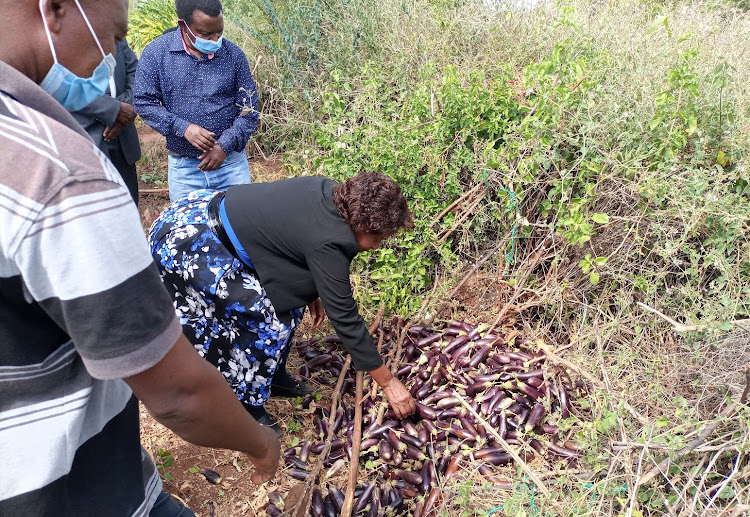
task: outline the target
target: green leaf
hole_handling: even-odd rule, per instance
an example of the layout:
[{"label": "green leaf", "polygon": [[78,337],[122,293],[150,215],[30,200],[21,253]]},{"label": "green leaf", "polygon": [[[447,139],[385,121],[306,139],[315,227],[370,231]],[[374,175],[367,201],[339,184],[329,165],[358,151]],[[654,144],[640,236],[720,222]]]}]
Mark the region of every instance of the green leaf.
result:
[{"label": "green leaf", "polygon": [[597,213],[592,215],[592,220],[597,223],[600,224],[606,224],[609,222],[609,218],[608,214],[604,213]]},{"label": "green leaf", "polygon": [[173,476],[168,472],[165,472],[164,475],[165,480],[170,481],[168,482],[173,482],[174,480]]},{"label": "green leaf", "polygon": [[656,17],[654,21],[651,26],[646,33],[646,37],[654,33],[659,30],[662,25],[667,29],[668,35],[672,36],[671,33],[668,22],[668,15],[662,15],[657,17]]},{"label": "green leaf", "polygon": [[200,472],[200,467],[196,465],[189,468],[188,471],[192,473],[196,473]]},{"label": "green leaf", "polygon": [[589,277],[591,284],[596,284],[598,283],[600,279],[600,275],[596,272],[591,272],[590,276]]},{"label": "green leaf", "polygon": [[300,441],[299,438],[300,437],[294,436],[290,443],[290,447],[294,447],[298,445]]},{"label": "green leaf", "polygon": [[726,321],[719,325],[718,329],[724,331],[728,331],[732,329],[734,327],[733,326],[732,322],[728,321]]}]

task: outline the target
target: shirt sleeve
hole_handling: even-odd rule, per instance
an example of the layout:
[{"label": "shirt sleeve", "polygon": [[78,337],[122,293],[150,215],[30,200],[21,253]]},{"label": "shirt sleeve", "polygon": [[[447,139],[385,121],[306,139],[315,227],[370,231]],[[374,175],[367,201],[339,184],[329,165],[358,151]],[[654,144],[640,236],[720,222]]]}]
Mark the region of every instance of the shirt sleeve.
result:
[{"label": "shirt sleeve", "polygon": [[383,361],[372,338],[369,334],[363,319],[359,313],[353,295],[349,278],[349,268],[350,262],[346,255],[332,243],[326,243],[314,251],[308,258],[308,265],[327,315],[344,346],[351,356],[356,369],[362,371],[371,371],[382,365]]},{"label": "shirt sleeve", "polygon": [[257,127],[259,119],[258,100],[258,95],[246,55],[238,47],[235,51],[235,86],[236,92],[235,103],[240,111],[240,115],[236,117],[232,125],[220,135],[217,141],[218,145],[226,152],[235,151],[242,151]]},{"label": "shirt sleeve", "polygon": [[[62,187],[56,197],[59,202],[44,205],[30,226],[14,255],[29,294],[72,340],[89,373],[99,379],[123,378],[142,372],[160,361],[174,345],[181,331],[170,297],[161,282],[158,272],[149,252],[137,210],[124,186],[109,180],[99,180],[73,181]],[[66,205],[74,208],[61,210]]]},{"label": "shirt sleeve", "polygon": [[174,135],[182,137],[190,123],[167,110],[163,103],[160,74],[161,63],[158,54],[160,49],[154,49],[153,43],[145,48],[137,65],[135,79],[135,86],[133,94],[134,108],[137,114],[141,116],[147,124],[162,135]]}]

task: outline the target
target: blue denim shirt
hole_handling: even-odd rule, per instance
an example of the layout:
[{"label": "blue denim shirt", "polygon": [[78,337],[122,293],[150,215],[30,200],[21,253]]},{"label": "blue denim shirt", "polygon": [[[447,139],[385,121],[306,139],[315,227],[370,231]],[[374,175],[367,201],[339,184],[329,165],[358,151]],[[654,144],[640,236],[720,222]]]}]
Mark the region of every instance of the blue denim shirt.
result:
[{"label": "blue denim shirt", "polygon": [[189,124],[194,123],[215,133],[218,145],[226,152],[242,151],[256,128],[259,117],[257,92],[245,54],[237,45],[224,38],[222,46],[216,53],[198,58],[186,51],[179,29],[161,36],[145,47],[137,67],[134,92],[134,109],[150,127],[166,136],[167,148],[175,155],[196,158],[202,153],[183,137]]}]

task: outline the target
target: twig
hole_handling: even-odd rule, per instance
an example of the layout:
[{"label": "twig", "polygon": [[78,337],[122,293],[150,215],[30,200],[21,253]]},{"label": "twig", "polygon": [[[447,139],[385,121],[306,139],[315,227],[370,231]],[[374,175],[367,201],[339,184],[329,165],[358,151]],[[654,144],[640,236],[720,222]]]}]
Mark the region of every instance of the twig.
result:
[{"label": "twig", "polygon": [[[650,482],[653,478],[667,469],[670,463],[679,461],[683,457],[694,450],[700,445],[715,431],[718,426],[722,424],[725,418],[731,415],[738,406],[738,402],[733,402],[720,413],[718,419],[713,423],[709,425],[695,438],[685,447],[675,452],[672,458],[666,457],[648,472],[643,477],[639,484],[644,485]],[[638,489],[637,485],[634,489]]]},{"label": "twig", "polygon": [[341,511],[341,517],[351,517],[354,504],[354,491],[357,483],[360,451],[362,430],[362,412],[363,378],[363,371],[358,371],[356,375],[355,415],[354,420],[354,427],[352,443],[352,452],[348,484],[344,502]]},{"label": "twig", "polygon": [[384,314],[385,308],[385,302],[381,302],[381,304],[379,308],[375,318],[372,323],[368,329],[368,333],[371,335],[377,330],[382,320]]},{"label": "twig", "polygon": [[452,203],[445,209],[440,213],[431,221],[430,226],[434,225],[437,222],[445,215],[451,211],[459,204],[464,200],[469,197],[481,187],[484,183],[478,183],[468,191],[463,194]]},{"label": "twig", "polygon": [[[540,343],[538,346],[543,352],[549,361],[569,369],[580,375],[600,389],[606,389],[601,381],[569,361],[558,356],[550,349],[548,345]],[[623,398],[614,393],[613,396],[617,398],[623,405],[623,407],[644,426],[650,426],[651,422],[646,418],[642,416]]]},{"label": "twig", "polygon": [[660,317],[669,323],[673,326],[673,330],[677,332],[684,332],[693,331],[704,330],[709,327],[702,325],[685,325],[678,322],[668,316],[657,310],[641,302],[636,302],[637,305],[652,313],[653,313]]},{"label": "twig", "polygon": [[[307,477],[304,488],[300,497],[292,512],[293,516],[306,515],[310,508],[315,482],[322,467],[325,459],[329,454],[334,433],[334,424],[341,388],[351,365],[351,356],[347,356],[339,376],[333,392],[328,424],[328,431],[324,448],[319,456],[315,466]],[[301,504],[305,511],[301,513],[299,512]]]},{"label": "twig", "polygon": [[489,334],[508,312],[510,308],[522,293],[523,292],[522,287],[526,282],[534,268],[537,266],[545,249],[540,245],[526,269],[526,271],[522,278],[516,284],[514,293],[500,312],[492,324],[485,332]]},{"label": "twig", "polygon": [[464,398],[461,394],[456,393],[455,396],[475,418],[480,424],[484,426],[487,430],[513,458],[535,484],[544,495],[549,497],[550,493],[543,481],[538,476],[529,466],[510,446],[502,437],[484,418],[480,416]]},{"label": "twig", "polygon": [[139,194],[144,193],[142,194],[153,193],[167,193],[169,192],[169,188],[147,188],[145,189],[139,189]]},{"label": "twig", "polygon": [[448,295],[449,299],[453,297],[472,275],[488,260],[502,247],[510,236],[511,232],[508,232],[497,244],[493,249],[478,261],[468,274],[466,274],[462,280],[454,287]]},{"label": "twig", "polygon": [[747,401],[747,398],[750,391],[750,364],[748,364],[745,370],[746,384],[740,399],[740,404],[744,405]]},{"label": "twig", "polygon": [[481,192],[468,208],[458,217],[452,226],[443,236],[439,238],[437,244],[442,245],[447,239],[451,235],[452,235],[457,228],[464,223],[473,212],[476,207],[485,197],[485,193]]}]

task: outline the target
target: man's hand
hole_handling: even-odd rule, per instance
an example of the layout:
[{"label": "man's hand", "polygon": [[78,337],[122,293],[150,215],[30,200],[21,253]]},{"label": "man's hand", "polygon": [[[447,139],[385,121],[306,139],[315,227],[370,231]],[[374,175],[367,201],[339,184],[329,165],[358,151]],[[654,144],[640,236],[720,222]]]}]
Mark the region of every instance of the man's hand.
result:
[{"label": "man's hand", "polygon": [[118,137],[122,130],[125,126],[119,123],[120,122],[116,122],[110,127],[106,127],[103,133],[103,137],[105,141],[110,141]]},{"label": "man's hand", "polygon": [[265,446],[267,453],[261,458],[249,457],[255,467],[255,471],[251,474],[251,481],[257,485],[264,483],[274,478],[279,465],[280,455],[280,442],[275,432],[270,428],[262,426],[261,436],[261,440]]},{"label": "man's hand", "polygon": [[308,305],[313,322],[313,329],[317,328],[324,320],[326,316],[323,306],[322,301],[318,298]]},{"label": "man's hand", "polygon": [[121,102],[120,105],[120,110],[117,116],[116,122],[124,126],[131,124],[135,121],[136,115],[133,106],[127,103]]},{"label": "man's hand", "polygon": [[415,401],[408,390],[402,382],[394,376],[389,381],[381,385],[391,408],[393,409],[399,419],[401,419],[413,414],[416,410],[416,406]]},{"label": "man's hand", "polygon": [[194,146],[202,151],[206,152],[212,149],[216,142],[215,138],[215,133],[209,131],[196,124],[190,124],[183,135],[185,139]]},{"label": "man's hand", "polygon": [[217,143],[209,150],[201,154],[198,159],[203,160],[198,164],[198,169],[205,171],[212,171],[218,169],[223,163],[226,157],[226,153]]}]

